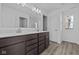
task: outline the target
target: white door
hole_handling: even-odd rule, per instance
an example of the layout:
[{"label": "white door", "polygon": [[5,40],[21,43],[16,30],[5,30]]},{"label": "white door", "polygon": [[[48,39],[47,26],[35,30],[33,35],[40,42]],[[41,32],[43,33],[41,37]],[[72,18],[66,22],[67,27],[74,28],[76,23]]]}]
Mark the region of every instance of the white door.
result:
[{"label": "white door", "polygon": [[50,14],[50,16],[48,18],[48,24],[47,22],[48,26],[47,25],[48,29],[48,30],[50,34],[50,38],[49,36],[50,40],[51,41],[52,41],[60,43],[61,41],[61,36],[60,25],[63,25],[61,24],[60,23],[60,16],[57,14],[53,14],[55,15]]}]

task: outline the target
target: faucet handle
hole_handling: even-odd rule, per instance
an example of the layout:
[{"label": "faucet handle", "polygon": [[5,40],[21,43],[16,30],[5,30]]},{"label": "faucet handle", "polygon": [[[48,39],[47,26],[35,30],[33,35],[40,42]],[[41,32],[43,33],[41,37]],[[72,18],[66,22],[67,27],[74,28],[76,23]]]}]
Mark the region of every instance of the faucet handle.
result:
[{"label": "faucet handle", "polygon": [[21,33],[21,29],[19,27],[16,32],[17,33]]}]

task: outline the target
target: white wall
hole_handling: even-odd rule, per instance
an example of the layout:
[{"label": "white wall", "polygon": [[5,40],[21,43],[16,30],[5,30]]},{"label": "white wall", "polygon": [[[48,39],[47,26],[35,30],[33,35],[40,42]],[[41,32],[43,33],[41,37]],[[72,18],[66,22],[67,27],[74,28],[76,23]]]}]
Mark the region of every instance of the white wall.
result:
[{"label": "white wall", "polygon": [[[73,8],[75,9],[71,9],[63,12],[63,36],[62,36],[64,41],[67,41],[77,43],[79,44],[79,8]],[[65,27],[64,24],[65,26],[64,20],[64,16],[72,16],[73,14],[74,18],[74,28],[69,30],[65,29]]]},{"label": "white wall", "polygon": [[[0,5],[0,24],[1,22],[1,3]],[[1,28],[1,24],[0,26]]]},{"label": "white wall", "polygon": [[2,14],[2,22],[1,20],[2,24],[2,27],[6,27],[11,28],[11,27],[14,28],[18,27],[19,21],[19,17],[21,16],[29,19],[29,15],[28,15],[25,13],[23,13],[15,9],[13,9],[7,6],[3,6],[2,4],[2,12],[1,10]]},{"label": "white wall", "polygon": [[[57,10],[53,12],[52,12],[48,15],[48,30],[50,32],[50,39],[51,41],[55,41],[55,42],[68,41],[70,42],[78,43],[79,44],[79,8],[74,8],[74,9],[64,10],[64,11],[57,11]],[[72,15],[74,16],[74,29],[70,29],[69,31],[68,29],[65,29],[64,16],[71,16]],[[61,17],[63,17],[61,18]],[[61,21],[62,20],[62,21]],[[57,30],[56,29],[57,29]],[[62,30],[62,31],[61,31]],[[57,31],[57,32],[56,32]]]},{"label": "white wall", "polygon": [[[11,28],[17,28],[19,23],[19,18],[17,18],[21,16],[22,17],[28,18],[30,23],[29,26],[29,27],[33,28],[31,27],[34,27],[34,23],[36,22],[39,23],[40,21],[40,24],[39,25],[41,24],[42,25],[42,23],[43,19],[41,15],[36,14],[32,15],[28,14],[27,12],[31,12],[29,11],[33,12],[30,10],[26,12],[26,13],[21,11],[22,10],[15,9],[9,6],[3,5],[2,3],[1,9],[2,9],[1,13],[2,11],[1,16],[2,19],[0,19],[1,23],[0,24],[2,28],[4,27],[5,29],[5,27],[9,28],[13,27]],[[41,30],[42,30],[42,26],[40,26],[39,27],[40,29]],[[31,14],[33,14],[32,12]]]}]

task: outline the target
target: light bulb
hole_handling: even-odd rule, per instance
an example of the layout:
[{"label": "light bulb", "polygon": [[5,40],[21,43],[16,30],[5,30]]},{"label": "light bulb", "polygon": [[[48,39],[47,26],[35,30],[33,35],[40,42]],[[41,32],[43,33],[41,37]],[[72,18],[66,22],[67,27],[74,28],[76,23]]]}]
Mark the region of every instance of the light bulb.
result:
[{"label": "light bulb", "polygon": [[23,7],[27,5],[24,3],[21,4]]},{"label": "light bulb", "polygon": [[20,5],[22,3],[17,3],[17,5]]},{"label": "light bulb", "polygon": [[37,9],[34,7],[33,6],[32,11],[35,11]]}]

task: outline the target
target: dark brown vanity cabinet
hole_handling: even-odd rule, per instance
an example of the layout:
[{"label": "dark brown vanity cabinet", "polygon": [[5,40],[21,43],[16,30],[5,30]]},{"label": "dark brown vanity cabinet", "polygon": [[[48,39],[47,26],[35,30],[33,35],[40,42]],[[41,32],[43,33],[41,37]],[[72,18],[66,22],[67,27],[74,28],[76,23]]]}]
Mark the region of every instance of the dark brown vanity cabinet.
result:
[{"label": "dark brown vanity cabinet", "polygon": [[37,55],[44,51],[48,46],[49,44],[49,33],[47,32],[43,32],[41,33],[37,33],[25,35],[16,36],[10,37],[0,38],[0,55]]}]

